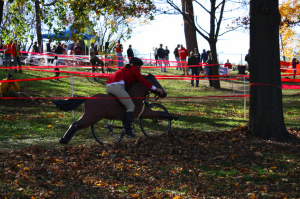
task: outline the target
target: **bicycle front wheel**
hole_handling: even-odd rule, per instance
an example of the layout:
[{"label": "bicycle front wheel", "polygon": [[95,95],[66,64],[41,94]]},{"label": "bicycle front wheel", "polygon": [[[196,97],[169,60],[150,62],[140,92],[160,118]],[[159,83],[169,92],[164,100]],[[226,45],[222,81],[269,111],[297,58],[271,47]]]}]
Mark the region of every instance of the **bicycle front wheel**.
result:
[{"label": "bicycle front wheel", "polygon": [[[121,134],[122,130],[122,125],[119,125],[112,120],[108,120],[104,119],[95,124],[91,126],[91,130],[94,137],[97,142],[103,145],[104,144],[110,144],[117,143],[122,140],[124,135]],[[116,130],[117,132],[114,131]]]},{"label": "bicycle front wheel", "polygon": [[[153,136],[162,134],[163,133],[169,133],[171,128],[171,120],[169,119],[146,119],[140,118],[140,125],[141,129],[145,136],[146,136],[149,138],[153,137]],[[151,103],[153,104],[149,104],[152,111],[165,112],[169,113],[168,112],[168,111],[163,105],[156,103]]]},{"label": "bicycle front wheel", "polygon": [[88,74],[87,78],[89,82],[93,83],[98,82],[99,82],[100,78],[99,76],[92,75],[93,72],[94,73],[100,73],[100,70],[97,68],[93,69],[95,70],[91,69],[87,69],[89,70],[86,72],[91,73],[91,75]]}]

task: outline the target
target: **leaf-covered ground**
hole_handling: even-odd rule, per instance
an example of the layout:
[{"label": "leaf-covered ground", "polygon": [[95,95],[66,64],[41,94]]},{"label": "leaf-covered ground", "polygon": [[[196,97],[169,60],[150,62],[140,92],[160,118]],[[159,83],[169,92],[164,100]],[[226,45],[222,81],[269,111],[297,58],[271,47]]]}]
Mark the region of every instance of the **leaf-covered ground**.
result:
[{"label": "leaf-covered ground", "polygon": [[[122,141],[119,145],[67,146],[59,148],[46,149],[31,147],[24,150],[0,152],[0,198],[148,198],[259,198],[300,198],[300,146],[296,138],[294,143],[280,143],[273,141],[267,141],[251,137],[244,126],[229,131],[215,132],[176,132],[151,139],[143,138]],[[289,129],[290,133],[299,138],[300,129]]]}]

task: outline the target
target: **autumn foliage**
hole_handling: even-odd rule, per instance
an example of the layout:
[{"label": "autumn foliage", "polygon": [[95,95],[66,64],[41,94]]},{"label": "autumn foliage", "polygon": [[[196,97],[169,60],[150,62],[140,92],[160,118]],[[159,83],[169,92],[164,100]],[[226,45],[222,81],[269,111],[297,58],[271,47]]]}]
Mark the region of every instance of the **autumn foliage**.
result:
[{"label": "autumn foliage", "polygon": [[[214,132],[178,132],[155,137],[153,139],[141,138],[128,141],[123,141],[117,145],[71,146],[48,149],[30,147],[24,150],[14,151],[0,151],[0,198],[147,198],[265,198],[300,198],[299,192],[300,186],[299,143],[279,143],[271,141],[265,141],[252,137],[247,131],[247,126],[241,126],[230,131]],[[299,138],[300,133],[299,129],[289,129],[290,132]]]},{"label": "autumn foliage", "polygon": [[282,56],[288,59],[287,60],[287,61],[291,61],[292,59],[298,55],[297,49],[299,49],[300,45],[300,36],[296,34],[298,33],[292,28],[295,26],[299,26],[300,24],[300,10],[299,1],[295,0],[285,0],[281,6],[280,4],[279,10],[281,15],[280,34],[281,48]]}]

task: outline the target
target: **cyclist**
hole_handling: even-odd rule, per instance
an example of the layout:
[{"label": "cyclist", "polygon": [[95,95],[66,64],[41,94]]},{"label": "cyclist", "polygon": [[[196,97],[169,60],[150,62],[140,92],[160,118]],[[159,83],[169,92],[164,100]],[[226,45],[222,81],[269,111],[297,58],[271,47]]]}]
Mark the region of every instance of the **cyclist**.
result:
[{"label": "cyclist", "polygon": [[126,110],[122,121],[123,123],[123,133],[127,134],[129,138],[135,136],[132,130],[133,114],[135,107],[134,103],[125,89],[125,86],[131,85],[137,81],[139,81],[145,86],[149,89],[158,91],[163,95],[163,90],[152,85],[141,75],[141,67],[143,64],[142,60],[136,57],[130,58],[130,64],[126,64],[126,66],[113,73],[106,82],[106,90],[107,94],[112,94],[117,97],[122,98],[126,97],[126,99],[119,99],[120,102],[125,106]]},{"label": "cyclist", "polygon": [[[97,57],[96,54],[95,50],[94,43],[91,43],[91,46],[89,50],[90,56],[90,61],[92,65],[93,66],[97,65],[96,64],[100,65],[99,64],[101,65],[102,73],[104,73],[104,67],[103,69],[104,63],[104,62]],[[92,68],[94,73],[95,71],[95,67],[93,67]]]}]

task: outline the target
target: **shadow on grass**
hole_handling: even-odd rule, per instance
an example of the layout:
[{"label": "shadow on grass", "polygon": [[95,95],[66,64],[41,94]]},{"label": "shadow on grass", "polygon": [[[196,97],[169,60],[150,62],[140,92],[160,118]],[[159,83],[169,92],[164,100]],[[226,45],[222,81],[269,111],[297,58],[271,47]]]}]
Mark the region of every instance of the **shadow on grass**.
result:
[{"label": "shadow on grass", "polygon": [[192,129],[195,127],[196,129],[199,125],[200,122],[200,129],[202,124],[207,127],[204,128],[216,129],[214,130],[230,129],[241,125],[241,123],[245,123],[247,122],[242,119],[240,120],[236,120],[231,118],[227,118],[213,117],[214,118],[206,117],[196,117],[192,116],[178,115],[179,119],[176,121],[171,122],[176,124],[177,127],[172,127],[172,131],[175,130],[186,130],[188,126],[189,128],[187,129]]}]

